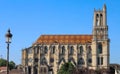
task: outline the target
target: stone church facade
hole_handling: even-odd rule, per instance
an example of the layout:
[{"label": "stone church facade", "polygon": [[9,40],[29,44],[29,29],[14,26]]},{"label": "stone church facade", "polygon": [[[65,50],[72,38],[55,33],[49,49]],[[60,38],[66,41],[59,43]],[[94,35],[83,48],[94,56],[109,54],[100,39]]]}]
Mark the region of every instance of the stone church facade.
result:
[{"label": "stone church facade", "polygon": [[106,5],[104,5],[102,10],[94,10],[93,26],[92,33],[91,35],[86,34],[84,35],[79,34],[77,35],[41,35],[34,44],[30,47],[26,48],[22,50],[22,64],[24,67],[25,74],[57,74],[57,73],[61,66],[63,64],[66,62],[72,62],[75,67],[82,68],[86,68],[95,70],[105,68],[103,69],[107,69],[109,66],[109,50],[110,41],[108,37],[108,33],[107,16],[107,12]]}]

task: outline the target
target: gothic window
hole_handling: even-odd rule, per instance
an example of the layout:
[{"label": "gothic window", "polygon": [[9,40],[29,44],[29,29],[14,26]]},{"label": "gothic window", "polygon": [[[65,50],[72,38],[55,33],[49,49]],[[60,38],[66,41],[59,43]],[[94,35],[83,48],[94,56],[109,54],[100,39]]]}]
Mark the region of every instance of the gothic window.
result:
[{"label": "gothic window", "polygon": [[35,47],[34,51],[35,49],[35,54],[38,54],[39,53],[39,49],[40,48],[36,47]]},{"label": "gothic window", "polygon": [[34,66],[34,73],[37,74],[38,74],[38,66]]},{"label": "gothic window", "polygon": [[32,48],[28,49],[28,54],[31,54],[32,52]]},{"label": "gothic window", "polygon": [[47,64],[47,62],[45,58],[43,58],[42,60],[41,58],[41,63],[42,65]]},{"label": "gothic window", "polygon": [[69,58],[68,61],[69,62],[73,61],[73,58]]},{"label": "gothic window", "polygon": [[98,53],[101,54],[102,54],[102,43],[98,43]]},{"label": "gothic window", "polygon": [[71,54],[71,56],[74,52],[74,47],[72,45],[70,48],[69,54]]},{"label": "gothic window", "polygon": [[82,56],[83,52],[83,46],[80,46],[79,52]]},{"label": "gothic window", "polygon": [[97,60],[97,64],[99,65],[103,65],[103,57],[98,57]]},{"label": "gothic window", "polygon": [[38,47],[40,48],[40,53],[44,53],[43,48],[43,46]]},{"label": "gothic window", "polygon": [[28,66],[28,73],[31,74],[31,68],[32,67]]},{"label": "gothic window", "polygon": [[88,46],[87,50],[89,55],[90,53],[91,55],[91,46]]},{"label": "gothic window", "polygon": [[99,18],[99,14],[96,14],[96,25],[99,26],[99,21],[100,23]]},{"label": "gothic window", "polygon": [[46,68],[44,68],[44,73],[46,73]]},{"label": "gothic window", "polygon": [[64,58],[61,58],[58,63],[60,64],[63,60],[64,64],[66,62]]},{"label": "gothic window", "polygon": [[79,58],[78,63],[78,65],[84,65],[84,59],[83,58]]},{"label": "gothic window", "polygon": [[52,49],[52,54],[56,53],[55,52],[55,46],[53,46]]},{"label": "gothic window", "polygon": [[103,57],[101,57],[101,65],[103,65]]},{"label": "gothic window", "polygon": [[41,67],[40,70],[41,74],[43,71]]},{"label": "gothic window", "polygon": [[96,23],[98,27],[99,25],[99,19],[97,17]]},{"label": "gothic window", "polygon": [[99,16],[99,14],[96,14],[97,19]]},{"label": "gothic window", "polygon": [[92,59],[90,57],[88,60],[88,63],[92,63]]},{"label": "gothic window", "polygon": [[88,60],[88,65],[91,65],[92,61],[92,59],[90,57]]},{"label": "gothic window", "polygon": [[103,18],[102,14],[100,14],[100,25],[104,24],[102,23],[103,21],[102,22]]},{"label": "gothic window", "polygon": [[61,54],[65,54],[65,47],[63,46],[62,45]]},{"label": "gothic window", "polygon": [[97,57],[97,64],[100,65],[100,57]]},{"label": "gothic window", "polygon": [[48,51],[48,47],[46,45],[44,48],[44,53],[46,54]]}]

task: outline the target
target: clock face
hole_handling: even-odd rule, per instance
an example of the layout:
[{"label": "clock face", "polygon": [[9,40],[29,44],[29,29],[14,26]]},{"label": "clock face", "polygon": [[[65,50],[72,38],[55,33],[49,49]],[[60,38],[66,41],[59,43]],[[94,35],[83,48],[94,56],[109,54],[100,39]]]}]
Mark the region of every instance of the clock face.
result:
[{"label": "clock face", "polygon": [[50,62],[53,63],[54,62],[54,58],[50,58]]}]

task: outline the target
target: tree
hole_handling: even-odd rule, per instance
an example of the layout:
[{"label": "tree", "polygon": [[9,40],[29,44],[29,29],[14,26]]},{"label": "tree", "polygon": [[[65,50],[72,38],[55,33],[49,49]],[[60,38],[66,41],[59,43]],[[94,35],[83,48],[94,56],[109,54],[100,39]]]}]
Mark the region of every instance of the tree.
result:
[{"label": "tree", "polygon": [[11,69],[15,69],[15,63],[12,61],[10,61],[9,63],[9,67],[10,71]]},{"label": "tree", "polygon": [[0,68],[2,66],[6,66],[7,61],[6,60],[1,58],[0,61]]},{"label": "tree", "polygon": [[72,74],[72,70],[73,71],[75,67],[74,66],[71,62],[70,62],[63,64],[58,72],[58,74]]},{"label": "tree", "polygon": [[[7,60],[1,58],[0,61],[0,67],[5,66],[6,66],[7,62]],[[10,61],[9,64],[9,68],[10,70],[15,68],[16,65],[15,64],[13,61]]]}]

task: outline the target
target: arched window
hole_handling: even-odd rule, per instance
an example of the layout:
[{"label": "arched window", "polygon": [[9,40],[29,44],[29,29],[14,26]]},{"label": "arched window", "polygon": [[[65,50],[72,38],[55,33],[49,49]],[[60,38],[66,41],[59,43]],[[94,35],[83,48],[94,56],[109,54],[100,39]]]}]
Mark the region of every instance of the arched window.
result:
[{"label": "arched window", "polygon": [[79,52],[82,56],[83,52],[83,46],[80,46]]},{"label": "arched window", "polygon": [[55,46],[53,46],[51,52],[53,55],[55,52],[55,48],[56,50]]},{"label": "arched window", "polygon": [[34,48],[35,52],[35,54],[38,54],[39,52],[39,47],[38,46]]},{"label": "arched window", "polygon": [[65,48],[66,47],[62,46],[61,54],[65,54]]},{"label": "arched window", "polygon": [[79,58],[78,61],[78,65],[84,65],[85,63],[84,64],[84,59],[83,58]]},{"label": "arched window", "polygon": [[74,65],[76,65],[76,63],[74,59],[75,58],[69,57],[68,60],[68,62],[73,62]]},{"label": "arched window", "polygon": [[103,23],[103,16],[104,15],[100,14],[100,25],[104,24]]},{"label": "arched window", "polygon": [[48,51],[48,47],[46,45],[44,48],[44,53],[46,54]]},{"label": "arched window", "polygon": [[101,65],[103,65],[103,57],[101,57]]},{"label": "arched window", "polygon": [[99,21],[100,23],[99,18],[99,14],[96,14],[96,26],[99,26]]},{"label": "arched window", "polygon": [[71,54],[71,56],[74,52],[74,47],[72,45],[70,48],[69,54]]},{"label": "arched window", "polygon": [[102,54],[102,43],[98,43],[98,53],[101,54]]},{"label": "arched window", "polygon": [[90,67],[92,63],[92,59],[90,57],[88,60],[88,64]]},{"label": "arched window", "polygon": [[43,52],[44,54],[43,47],[43,46],[39,46],[40,50],[41,55]]},{"label": "arched window", "polygon": [[28,54],[31,54],[32,52],[32,48],[28,49],[26,50],[28,50]]},{"label": "arched window", "polygon": [[47,64],[47,61],[45,57],[41,59],[41,63],[42,65]]},{"label": "arched window", "polygon": [[87,50],[88,54],[91,54],[92,48],[91,50],[91,46],[88,46]]},{"label": "arched window", "polygon": [[99,14],[96,14],[97,19],[99,16]]},{"label": "arched window", "polygon": [[103,65],[103,57],[97,57],[97,64],[99,65]]},{"label": "arched window", "polygon": [[37,74],[38,74],[38,66],[34,66],[34,73]]}]

